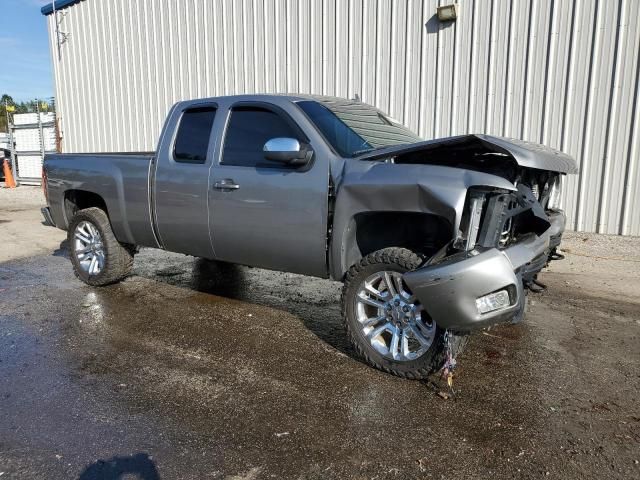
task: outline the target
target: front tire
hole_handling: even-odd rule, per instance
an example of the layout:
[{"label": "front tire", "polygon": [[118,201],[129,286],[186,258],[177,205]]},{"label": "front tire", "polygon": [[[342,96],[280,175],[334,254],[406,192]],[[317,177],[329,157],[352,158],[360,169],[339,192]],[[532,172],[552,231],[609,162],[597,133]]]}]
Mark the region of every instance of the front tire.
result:
[{"label": "front tire", "polygon": [[344,284],[342,298],[343,317],[348,335],[356,350],[369,364],[383,371],[408,379],[423,379],[442,368],[444,361],[444,332],[430,317],[402,279],[403,274],[419,267],[425,261],[418,254],[403,248],[386,248],[367,255],[348,271]]},{"label": "front tire", "polygon": [[69,226],[67,239],[70,251],[70,257],[76,276],[85,283],[92,286],[103,286],[118,282],[125,278],[130,273],[133,263],[133,249],[119,242],[113,233],[108,216],[101,208],[92,207],[78,211],[74,216]]}]

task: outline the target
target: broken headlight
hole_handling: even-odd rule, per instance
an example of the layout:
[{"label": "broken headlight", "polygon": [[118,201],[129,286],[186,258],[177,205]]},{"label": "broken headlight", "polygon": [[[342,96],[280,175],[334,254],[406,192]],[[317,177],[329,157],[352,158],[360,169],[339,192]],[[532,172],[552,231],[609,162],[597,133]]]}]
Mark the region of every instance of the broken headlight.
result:
[{"label": "broken headlight", "polygon": [[556,210],[561,209],[562,195],[562,175],[558,175],[550,182],[549,197],[547,205],[547,209]]},{"label": "broken headlight", "polygon": [[458,236],[454,243],[454,247],[460,250],[471,251],[476,245],[481,225],[481,221],[485,200],[486,194],[480,190],[469,189],[466,208],[461,220],[460,229]]}]

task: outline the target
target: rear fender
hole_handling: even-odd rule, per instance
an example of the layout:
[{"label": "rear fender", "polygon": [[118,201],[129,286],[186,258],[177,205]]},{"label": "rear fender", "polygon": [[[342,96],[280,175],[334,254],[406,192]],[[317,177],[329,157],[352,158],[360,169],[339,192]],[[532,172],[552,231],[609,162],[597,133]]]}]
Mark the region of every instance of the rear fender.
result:
[{"label": "rear fender", "polygon": [[[87,158],[88,161],[82,162],[82,158],[74,159],[72,155],[60,155],[48,164],[49,190],[49,199],[52,215],[56,225],[64,229],[68,228],[69,222],[66,200],[70,197],[71,192],[86,192],[100,198],[106,207],[114,234],[118,240],[124,243],[135,243],[134,236],[130,228],[127,210],[123,174],[121,169],[110,161],[103,161]],[[145,200],[147,194],[145,189]]]}]

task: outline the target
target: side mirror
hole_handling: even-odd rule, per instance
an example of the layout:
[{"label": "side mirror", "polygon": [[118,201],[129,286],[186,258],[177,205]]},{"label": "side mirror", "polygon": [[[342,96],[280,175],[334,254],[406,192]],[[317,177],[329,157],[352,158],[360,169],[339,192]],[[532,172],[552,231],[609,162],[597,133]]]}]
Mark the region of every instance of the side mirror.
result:
[{"label": "side mirror", "polygon": [[307,164],[311,157],[312,150],[308,145],[302,144],[295,138],[279,137],[268,140],[263,146],[264,157],[268,160],[293,166],[302,166]]}]

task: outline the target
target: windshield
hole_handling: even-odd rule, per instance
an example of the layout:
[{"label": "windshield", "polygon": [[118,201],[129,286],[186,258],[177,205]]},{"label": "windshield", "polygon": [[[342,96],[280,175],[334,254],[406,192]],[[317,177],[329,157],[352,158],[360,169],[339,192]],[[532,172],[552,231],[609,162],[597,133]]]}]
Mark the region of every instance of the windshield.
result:
[{"label": "windshield", "polygon": [[424,140],[406,128],[390,119],[373,107],[364,103],[339,99],[324,98],[316,100],[307,100],[296,103],[302,109],[335,150],[344,157],[354,157],[375,149],[395,145],[412,143]]}]

